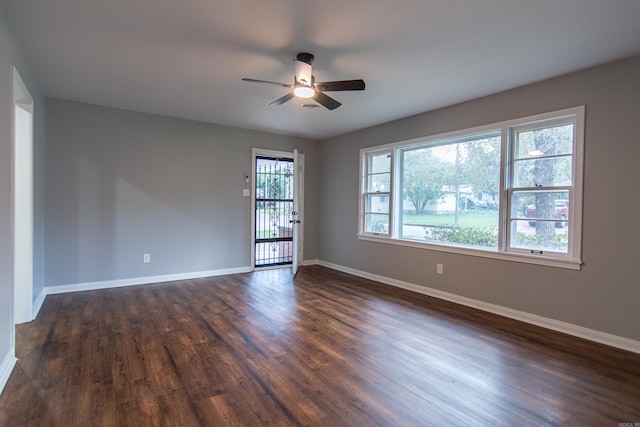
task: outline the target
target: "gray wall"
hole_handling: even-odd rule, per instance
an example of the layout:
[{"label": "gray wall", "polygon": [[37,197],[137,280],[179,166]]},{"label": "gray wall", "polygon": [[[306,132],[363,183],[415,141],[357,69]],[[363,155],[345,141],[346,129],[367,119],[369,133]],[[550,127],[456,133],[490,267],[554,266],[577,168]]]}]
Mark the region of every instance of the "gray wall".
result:
[{"label": "gray wall", "polygon": [[[319,258],[340,265],[416,284],[640,341],[640,278],[638,274],[638,248],[640,233],[636,218],[640,210],[638,190],[640,179],[640,56],[629,59],[575,73],[565,76],[323,141],[320,150],[319,230]],[[586,104],[583,254],[584,265],[581,271],[576,271],[382,244],[357,240],[359,148],[367,147],[517,118]],[[444,263],[445,275],[436,275],[436,263]]]},{"label": "gray wall", "polygon": [[[305,195],[305,258],[317,258],[315,208],[317,181],[317,142],[302,139],[103,107],[47,97],[46,218],[46,285],[51,286],[242,267],[250,266],[250,197],[242,197],[242,189],[250,186],[244,182],[244,174],[251,174],[252,147],[289,151],[297,148],[306,156]],[[151,264],[142,264],[143,253],[151,253]]]},{"label": "gray wall", "polygon": [[0,237],[0,363],[10,351],[11,343],[10,337],[13,321],[10,315],[13,298],[12,281],[12,260],[13,248],[11,242],[12,231],[11,219],[12,192],[11,187],[13,146],[12,133],[13,81],[12,66],[16,67],[34,100],[34,287],[33,294],[35,299],[42,290],[44,285],[43,259],[44,255],[44,130],[44,104],[40,90],[4,10],[4,6],[0,3]]}]

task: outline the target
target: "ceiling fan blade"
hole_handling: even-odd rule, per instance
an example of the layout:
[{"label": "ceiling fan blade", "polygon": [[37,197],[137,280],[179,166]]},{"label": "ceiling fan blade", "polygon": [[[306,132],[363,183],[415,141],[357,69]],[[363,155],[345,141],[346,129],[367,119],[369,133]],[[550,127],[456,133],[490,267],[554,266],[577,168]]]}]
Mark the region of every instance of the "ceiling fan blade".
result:
[{"label": "ceiling fan blade", "polygon": [[319,91],[316,91],[315,95],[311,98],[313,99],[317,102],[325,107],[330,110],[333,110],[337,108],[342,104],[336,100],[330,97]]},{"label": "ceiling fan blade", "polygon": [[316,89],[323,91],[348,91],[365,90],[365,82],[361,78],[356,80],[334,81],[328,82],[324,82],[316,83]]},{"label": "ceiling fan blade", "polygon": [[268,84],[278,86],[280,87],[293,88],[293,85],[276,82],[261,80],[246,78],[242,78],[243,81],[251,82],[253,83]]},{"label": "ceiling fan blade", "polygon": [[271,106],[276,106],[281,105],[295,97],[295,93],[291,92],[286,95],[276,100],[269,104]]}]

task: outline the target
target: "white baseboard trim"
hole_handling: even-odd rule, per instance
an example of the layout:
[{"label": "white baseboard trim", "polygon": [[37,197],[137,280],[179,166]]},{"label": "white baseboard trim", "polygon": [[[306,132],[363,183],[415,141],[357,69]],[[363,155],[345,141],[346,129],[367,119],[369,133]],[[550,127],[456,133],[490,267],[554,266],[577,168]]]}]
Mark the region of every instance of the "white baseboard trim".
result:
[{"label": "white baseboard trim", "polygon": [[300,264],[303,266],[317,265],[321,262],[317,259],[313,259],[309,260],[302,260],[304,261]]},{"label": "white baseboard trim", "polygon": [[43,288],[33,303],[32,310],[32,320],[36,319],[37,316],[45,300],[47,293],[46,288],[43,287]]},{"label": "white baseboard trim", "polygon": [[174,281],[185,280],[209,277],[233,274],[247,273],[253,270],[249,267],[234,268],[174,274],[155,276],[140,277],[134,278],[113,280],[92,282],[54,286],[50,286],[43,288],[46,295],[93,290],[132,286]]},{"label": "white baseboard trim", "polygon": [[17,361],[17,359],[15,356],[15,349],[11,348],[8,353],[4,357],[0,366],[0,394],[3,392],[4,388]]},{"label": "white baseboard trim", "polygon": [[594,330],[568,323],[512,309],[453,294],[428,287],[386,277],[319,260],[318,264],[325,267],[386,284],[459,304],[531,324],[613,347],[640,354],[640,341],[630,339]]}]

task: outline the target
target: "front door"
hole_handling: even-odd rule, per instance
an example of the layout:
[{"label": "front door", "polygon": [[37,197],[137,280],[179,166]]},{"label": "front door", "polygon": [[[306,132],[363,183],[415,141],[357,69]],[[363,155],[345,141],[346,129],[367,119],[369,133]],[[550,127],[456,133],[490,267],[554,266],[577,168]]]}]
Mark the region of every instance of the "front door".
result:
[{"label": "front door", "polygon": [[293,156],[289,157],[266,154],[258,154],[253,157],[255,162],[254,191],[254,267],[258,268],[265,267],[293,265],[294,245],[293,230],[295,225],[294,202],[295,190],[294,186],[295,176],[295,164]]}]

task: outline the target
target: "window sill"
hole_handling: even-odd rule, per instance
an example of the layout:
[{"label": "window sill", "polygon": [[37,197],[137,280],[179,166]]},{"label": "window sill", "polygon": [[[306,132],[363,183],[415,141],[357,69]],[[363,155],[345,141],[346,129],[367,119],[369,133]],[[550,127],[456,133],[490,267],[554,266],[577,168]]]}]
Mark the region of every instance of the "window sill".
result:
[{"label": "window sill", "polygon": [[539,265],[576,270],[581,270],[582,262],[577,260],[566,260],[534,255],[508,253],[486,250],[432,244],[415,241],[362,234],[357,235],[359,240],[417,248],[421,249],[487,258],[516,262]]}]

